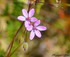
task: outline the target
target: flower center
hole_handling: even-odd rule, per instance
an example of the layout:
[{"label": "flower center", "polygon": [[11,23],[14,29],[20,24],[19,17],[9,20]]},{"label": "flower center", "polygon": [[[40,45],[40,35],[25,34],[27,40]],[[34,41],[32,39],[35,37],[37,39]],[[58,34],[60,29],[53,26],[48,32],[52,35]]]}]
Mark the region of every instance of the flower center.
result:
[{"label": "flower center", "polygon": [[37,30],[36,27],[33,27],[33,30]]},{"label": "flower center", "polygon": [[29,23],[33,26],[34,26],[34,22]]},{"label": "flower center", "polygon": [[29,17],[27,18],[25,19],[29,21],[30,21],[30,17]]},{"label": "flower center", "polygon": [[32,22],[29,24],[33,26],[33,30],[37,30],[35,26],[34,27],[34,22]]}]

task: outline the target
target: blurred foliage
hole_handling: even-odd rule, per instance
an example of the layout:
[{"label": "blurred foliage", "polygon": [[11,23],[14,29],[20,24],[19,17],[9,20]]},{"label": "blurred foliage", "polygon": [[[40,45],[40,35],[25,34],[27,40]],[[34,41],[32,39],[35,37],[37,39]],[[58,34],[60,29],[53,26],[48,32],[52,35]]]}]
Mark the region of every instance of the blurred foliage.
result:
[{"label": "blurred foliage", "polygon": [[[27,33],[28,34],[23,34],[26,33],[25,29],[23,24],[23,27],[19,33],[15,42],[14,43],[12,50],[12,52],[22,43],[21,47],[16,50],[18,51],[14,52],[14,54],[10,57],[52,57],[53,54],[70,54],[70,12],[69,8],[70,10],[70,5],[69,0],[61,0],[61,2],[58,6],[56,2],[56,0],[41,0],[38,2],[42,2],[43,3],[38,3],[35,5],[32,6],[34,7],[36,11],[34,16],[41,20],[41,22],[42,24],[40,25],[45,25],[47,28],[48,29],[44,32],[42,32],[42,36],[43,35],[41,39],[38,39],[36,36],[31,42],[29,39],[29,34],[30,32]],[[9,0],[11,1],[5,0],[1,0],[0,3],[0,8],[1,6],[0,11],[0,57],[3,57],[6,52],[8,46],[11,41],[12,41],[13,37],[21,25],[22,22],[18,21],[17,18],[20,15],[22,15],[22,10],[23,8],[27,9],[28,4],[28,0]],[[23,36],[27,35],[26,36],[26,37]],[[57,5],[58,7],[56,7]]]},{"label": "blurred foliage", "polygon": [[[13,1],[14,7],[12,15],[17,16],[15,17],[19,16],[20,13],[21,15],[21,11],[24,5],[22,4],[24,3],[21,3],[16,0]],[[18,6],[18,7],[17,8],[17,6]]]},{"label": "blurred foliage", "polygon": [[2,50],[0,52],[0,57],[4,57],[5,52]]}]

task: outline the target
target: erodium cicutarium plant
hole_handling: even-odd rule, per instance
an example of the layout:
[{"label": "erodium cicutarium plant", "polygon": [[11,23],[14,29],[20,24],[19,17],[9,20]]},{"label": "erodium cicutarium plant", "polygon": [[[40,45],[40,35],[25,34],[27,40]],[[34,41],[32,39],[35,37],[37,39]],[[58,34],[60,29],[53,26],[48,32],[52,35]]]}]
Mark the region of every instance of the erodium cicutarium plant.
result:
[{"label": "erodium cicutarium plant", "polygon": [[[35,9],[31,7],[32,5],[30,2],[28,5],[28,10],[24,9],[22,9],[22,13],[23,15],[22,16],[18,16],[17,19],[17,20],[22,21],[22,23],[20,27],[15,34],[9,46],[8,45],[7,53],[6,57],[11,57],[11,56],[21,45],[22,44],[24,43],[21,43],[11,54],[11,52],[13,45],[17,37],[19,32],[23,26],[24,26],[28,33],[29,32],[30,32],[29,39],[32,40],[33,40],[36,35],[39,39],[40,37],[41,39],[42,35],[40,31],[44,31],[48,29],[44,26],[39,25],[42,23],[40,21],[42,20],[40,20],[35,17],[33,17],[34,13],[35,13]],[[36,4],[38,0],[35,0],[35,6]],[[26,38],[26,35],[25,36]]]},{"label": "erodium cicutarium plant", "polygon": [[35,11],[35,9],[33,7],[31,10],[30,8],[29,14],[26,9],[22,9],[23,16],[18,16],[18,18],[17,19],[23,22],[24,20],[24,25],[28,32],[29,30],[30,32],[30,40],[32,40],[33,39],[35,35],[40,38],[42,37],[40,36],[42,36],[40,31],[45,31],[47,28],[44,26],[40,26],[40,20],[36,19],[38,18],[32,17],[34,15]]}]

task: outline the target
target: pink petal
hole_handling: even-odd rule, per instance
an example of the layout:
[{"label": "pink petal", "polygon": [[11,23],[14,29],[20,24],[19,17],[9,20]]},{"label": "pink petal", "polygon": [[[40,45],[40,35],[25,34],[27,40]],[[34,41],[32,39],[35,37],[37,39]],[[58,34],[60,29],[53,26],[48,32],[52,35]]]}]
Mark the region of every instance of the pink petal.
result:
[{"label": "pink petal", "polygon": [[36,22],[37,20],[37,18],[33,17],[31,18],[31,22]]},{"label": "pink petal", "polygon": [[25,28],[29,31],[31,31],[33,28],[33,26],[31,25]]},{"label": "pink petal", "polygon": [[27,18],[28,16],[27,10],[23,9],[22,10],[23,15]]},{"label": "pink petal", "polygon": [[25,21],[24,25],[26,26],[24,27],[29,27],[30,23],[29,21]]},{"label": "pink petal", "polygon": [[47,29],[45,26],[40,26],[36,27],[38,30],[43,31]]},{"label": "pink petal", "polygon": [[36,10],[32,9],[29,11],[29,17],[32,17],[34,15],[35,11]]},{"label": "pink petal", "polygon": [[33,30],[32,30],[30,34],[30,40],[32,40],[34,38],[35,34]]},{"label": "pink petal", "polygon": [[21,21],[25,21],[25,17],[21,16],[20,17],[19,15],[17,19]]},{"label": "pink petal", "polygon": [[38,26],[40,24],[40,20],[37,20],[34,25],[34,26]]},{"label": "pink petal", "polygon": [[41,32],[39,30],[35,30],[35,32],[36,36],[40,38],[41,36]]}]

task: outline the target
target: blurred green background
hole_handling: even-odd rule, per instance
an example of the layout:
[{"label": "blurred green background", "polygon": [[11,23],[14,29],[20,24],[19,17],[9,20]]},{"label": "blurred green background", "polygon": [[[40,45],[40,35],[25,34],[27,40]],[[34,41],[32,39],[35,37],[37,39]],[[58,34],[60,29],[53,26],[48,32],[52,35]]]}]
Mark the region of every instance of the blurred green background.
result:
[{"label": "blurred green background", "polygon": [[[23,42],[24,42],[17,50],[13,55],[10,56],[13,57],[53,57],[53,54],[57,55],[60,54],[58,55],[66,54],[70,54],[70,0],[59,0],[59,3],[56,2],[56,0],[39,0],[39,2],[44,2],[42,3],[36,3],[38,4],[34,5],[34,0],[31,0],[32,4],[33,3],[32,7],[35,8],[36,11],[34,16],[40,20],[41,20],[41,25],[43,25],[47,27],[47,30],[43,32],[41,32],[42,34],[42,38],[40,39],[36,37],[31,41],[29,38],[29,33],[31,32],[27,32],[27,36],[28,37],[24,37],[26,34],[22,33],[24,32],[24,24],[23,27],[19,33],[15,42],[14,43],[12,50],[12,52]],[[20,15],[22,15],[22,10],[23,8],[27,9],[28,7],[28,0],[0,0],[0,57],[4,57],[7,51],[7,49],[9,45],[13,38],[13,37],[21,25],[22,22],[18,21],[17,18]],[[70,57],[70,55],[68,56]],[[61,57],[60,55],[59,57]]]}]

